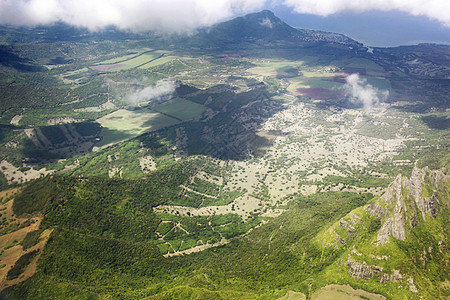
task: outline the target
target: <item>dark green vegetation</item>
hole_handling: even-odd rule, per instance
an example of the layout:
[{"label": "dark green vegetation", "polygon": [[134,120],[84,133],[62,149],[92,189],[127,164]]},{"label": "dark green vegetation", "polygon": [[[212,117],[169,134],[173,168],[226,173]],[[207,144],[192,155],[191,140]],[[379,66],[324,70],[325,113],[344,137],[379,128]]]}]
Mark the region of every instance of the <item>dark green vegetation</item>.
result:
[{"label": "dark green vegetation", "polygon": [[[448,228],[442,225],[448,216],[449,192],[440,188],[449,183],[444,181],[436,186],[425,177],[423,193],[437,191],[440,212],[435,218],[428,216],[424,220],[419,211],[409,210],[408,218],[416,218],[417,223],[407,229],[407,238],[403,240],[392,239],[389,244],[373,247],[377,233],[388,217],[380,219],[368,213],[371,208],[361,208],[369,201],[369,207],[387,201],[366,195],[338,192],[319,193],[308,197],[298,195],[290,202],[288,211],[239,239],[233,239],[229,244],[186,256],[165,258],[161,255],[168,250],[159,241],[156,234],[165,236],[171,247],[183,250],[183,243],[194,243],[185,234],[212,241],[218,238],[216,230],[228,238],[240,234],[238,228],[221,227],[231,222],[237,226],[240,222],[236,215],[213,216],[208,218],[210,224],[217,229],[207,232],[208,221],[201,217],[179,217],[171,215],[157,215],[137,205],[132,196],[125,204],[123,200],[132,194],[126,187],[130,182],[115,181],[114,186],[108,186],[108,195],[103,195],[102,189],[94,189],[93,185],[106,187],[107,182],[87,179],[71,181],[61,176],[50,183],[59,187],[54,195],[47,198],[49,204],[59,197],[63,198],[75,192],[73,199],[46,208],[45,213],[45,226],[56,228],[39,261],[37,273],[27,281],[6,290],[6,295],[19,298],[44,296],[52,298],[64,298],[68,295],[84,297],[113,295],[126,298],[143,297],[167,298],[180,297],[181,288],[189,297],[212,298],[275,298],[284,295],[287,290],[301,291],[308,295],[318,288],[329,283],[345,284],[350,282],[352,286],[396,298],[404,295],[415,297],[412,286],[420,289],[427,287],[423,292],[426,298],[436,298],[447,293],[444,285],[440,286],[448,274],[448,250],[440,241],[448,237]],[[20,260],[10,272],[14,274],[31,260],[31,254]],[[83,198],[87,195],[97,200],[92,203],[101,202],[87,210],[83,206]],[[363,260],[368,262],[368,266],[353,272],[354,265]],[[32,184],[26,190],[30,196],[39,185]],[[139,191],[151,199],[146,193],[147,187],[140,187]],[[413,196],[405,192],[405,202]],[[389,276],[399,271],[400,277]],[[173,230],[176,226],[184,230]],[[388,282],[380,286],[379,281]],[[113,225],[120,224],[120,229]]]},{"label": "dark green vegetation", "polygon": [[42,230],[38,230],[34,231],[28,232],[21,244],[25,252],[27,249],[32,247],[38,243],[39,243],[40,239],[40,235],[42,234]]},{"label": "dark green vegetation", "polygon": [[[24,30],[0,27],[0,164],[0,190],[19,185],[12,208],[16,218],[42,218],[39,230],[28,232],[22,240],[9,239],[0,257],[20,244],[25,252],[41,241],[41,233],[53,231],[43,250],[22,255],[7,273],[5,281],[21,278],[31,261],[39,255],[36,273],[26,281],[1,291],[12,299],[67,298],[171,299],[178,298],[223,299],[272,299],[284,296],[289,289],[310,296],[326,284],[346,284],[391,298],[444,298],[449,296],[448,218],[449,114],[449,46],[429,45],[376,49],[371,54],[365,46],[342,35],[291,28],[266,10],[226,22],[187,37],[123,33],[113,30],[95,34],[61,24]],[[351,102],[343,89],[347,75],[355,73],[379,90],[390,91],[386,102],[365,113],[360,103]],[[410,176],[414,167],[442,169],[444,173],[413,173],[414,183],[402,185],[394,197],[380,196],[399,174]],[[30,226],[32,220],[7,223],[5,207],[1,214],[1,236]],[[391,224],[403,224],[404,232]],[[418,186],[423,187],[415,194],[410,190]],[[376,247],[382,234],[384,242]]]},{"label": "dark green vegetation", "polygon": [[13,268],[8,271],[7,277],[8,281],[19,277],[20,275],[24,270],[31,262],[34,257],[39,253],[35,250],[27,253],[21,256],[16,263]]},{"label": "dark green vegetation", "polygon": [[[154,182],[155,178],[167,176],[163,172],[131,189],[137,183],[126,181],[109,181],[89,179],[72,179],[64,177],[55,177],[45,185],[52,187],[53,193],[42,198],[47,200],[34,210],[44,211],[44,227],[56,228],[39,261],[39,271],[29,280],[9,290],[8,294],[19,298],[23,296],[34,297],[38,291],[49,297],[62,297],[67,289],[72,289],[74,294],[84,297],[95,294],[102,295],[112,292],[126,297],[159,295],[168,297],[177,290],[177,286],[187,286],[196,296],[205,297],[210,293],[223,296],[238,297],[248,295],[281,295],[277,290],[298,285],[331,263],[336,253],[327,253],[327,259],[316,254],[321,251],[310,239],[323,228],[330,225],[351,210],[367,202],[368,196],[348,193],[337,193],[319,194],[309,197],[297,197],[290,205],[289,212],[250,233],[247,237],[233,241],[228,245],[185,257],[163,258],[154,233],[163,234],[173,247],[183,239],[190,244],[185,232],[177,231],[167,234],[177,222],[193,237],[214,242],[221,238],[217,233],[229,238],[244,233],[252,226],[258,223],[257,219],[243,224],[237,215],[211,216],[208,220],[216,230],[207,232],[208,219],[200,217],[178,217],[170,215],[155,215],[149,208],[163,201],[158,196],[163,186]],[[20,205],[27,205],[40,192],[40,180],[25,189],[23,194],[14,202]],[[136,285],[139,277],[145,284]],[[84,289],[87,283],[90,289]],[[159,192],[152,193],[153,188]]]},{"label": "dark green vegetation", "polygon": [[47,177],[34,183],[34,189],[26,189],[16,197],[19,197],[13,203],[13,210],[16,215],[20,217],[29,214],[27,215],[37,214],[41,215],[44,211],[48,201],[48,199],[52,197],[55,192],[52,184],[53,178]]}]

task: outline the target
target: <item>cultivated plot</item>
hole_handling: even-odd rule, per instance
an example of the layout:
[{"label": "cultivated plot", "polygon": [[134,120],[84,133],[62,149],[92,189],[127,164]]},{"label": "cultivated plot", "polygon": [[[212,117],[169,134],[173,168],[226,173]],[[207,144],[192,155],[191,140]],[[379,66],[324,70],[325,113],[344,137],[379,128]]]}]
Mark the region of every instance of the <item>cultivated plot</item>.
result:
[{"label": "cultivated plot", "polygon": [[169,116],[153,111],[146,109],[141,109],[133,111],[122,109],[120,109],[97,120],[102,126],[104,129],[102,134],[104,139],[97,146],[104,146],[135,137],[145,132],[159,129],[176,124],[180,121]]},{"label": "cultivated plot", "polygon": [[192,119],[202,114],[205,109],[205,106],[180,98],[176,98],[171,100],[157,106],[152,109],[164,114],[168,115],[179,120],[185,121],[186,120]]},{"label": "cultivated plot", "polygon": [[113,72],[137,68],[144,66],[164,56],[166,52],[150,50],[136,55],[129,55],[123,56],[105,61],[96,65],[89,67],[93,70],[101,72]]}]

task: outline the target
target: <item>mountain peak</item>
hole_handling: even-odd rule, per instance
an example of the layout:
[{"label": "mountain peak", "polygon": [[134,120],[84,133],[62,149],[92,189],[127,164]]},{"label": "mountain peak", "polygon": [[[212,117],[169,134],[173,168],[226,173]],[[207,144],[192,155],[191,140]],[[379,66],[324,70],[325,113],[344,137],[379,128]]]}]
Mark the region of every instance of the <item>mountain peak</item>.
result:
[{"label": "mountain peak", "polygon": [[209,41],[213,40],[219,43],[244,42],[248,42],[256,40],[274,41],[277,40],[289,40],[298,35],[298,31],[285,23],[277,17],[276,17],[274,13],[268,10],[261,11],[240,17],[215,25],[208,30]]},{"label": "mountain peak", "polygon": [[200,32],[199,37],[205,47],[211,47],[212,43],[216,47],[232,47],[241,46],[249,44],[280,47],[283,43],[285,45],[298,46],[307,43],[312,43],[323,42],[331,44],[346,44],[351,49],[360,47],[361,45],[347,37],[343,35],[318,31],[301,29],[295,29],[284,22],[279,18],[270,10],[262,10],[262,11],[245,15],[222,23],[217,24]]},{"label": "mountain peak", "polygon": [[277,19],[279,20],[272,11],[268,10],[262,10],[262,11],[246,15],[246,17],[255,16],[265,17]]},{"label": "mountain peak", "polygon": [[258,24],[259,25],[272,29],[275,24],[284,25],[290,27],[289,25],[285,24],[282,20],[275,16],[275,15],[272,11],[268,10],[264,10],[259,12],[258,12],[246,15],[247,16],[242,17],[245,21],[250,23],[253,22]]}]

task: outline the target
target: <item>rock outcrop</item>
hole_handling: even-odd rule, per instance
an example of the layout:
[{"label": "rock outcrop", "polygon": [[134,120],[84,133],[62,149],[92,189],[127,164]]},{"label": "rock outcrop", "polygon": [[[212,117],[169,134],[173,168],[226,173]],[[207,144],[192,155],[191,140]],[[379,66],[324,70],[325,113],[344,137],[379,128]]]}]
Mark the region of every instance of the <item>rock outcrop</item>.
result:
[{"label": "rock outcrop", "polygon": [[418,223],[419,215],[424,221],[429,217],[435,218],[439,211],[439,204],[438,195],[447,189],[446,185],[450,177],[444,174],[442,170],[431,171],[426,168],[422,169],[414,168],[410,179],[399,174],[394,181],[387,189],[378,201],[367,206],[367,210],[371,215],[376,216],[382,221],[382,226],[377,235],[377,244],[380,245],[388,243],[391,236],[400,240],[405,240],[408,226],[415,227]]},{"label": "rock outcrop", "polygon": [[[407,287],[411,293],[418,293],[419,289],[414,282],[413,275],[404,264],[415,264],[415,268],[419,266],[426,270],[430,262],[445,259],[444,253],[448,247],[443,228],[439,229],[441,237],[423,237],[428,234],[425,224],[437,219],[441,213],[448,213],[449,203],[449,195],[448,186],[450,182],[450,176],[445,174],[443,170],[431,171],[427,168],[422,169],[414,168],[410,178],[398,175],[382,196],[376,199],[370,204],[364,207],[363,212],[355,210],[338,221],[334,228],[335,240],[348,247],[352,247],[346,260],[347,269],[349,274],[352,278],[365,280],[376,279],[379,283],[384,284],[388,282],[397,283],[399,288]],[[402,248],[394,244],[392,249],[396,249],[392,255],[405,255],[409,261],[398,264],[394,257],[382,255],[391,246],[383,246],[391,242],[391,237],[403,241],[412,238],[413,251],[402,252]],[[379,218],[381,227],[377,231],[373,231],[375,235],[368,246],[367,240],[358,245],[358,236],[362,236],[373,218]],[[420,224],[424,225],[418,232],[415,228]],[[438,222],[446,222],[445,219]]]},{"label": "rock outcrop", "polygon": [[350,259],[347,262],[347,267],[348,265],[350,275],[354,278],[369,280],[375,274],[379,274],[383,271],[382,267],[368,265],[364,262],[362,263],[356,262]]},{"label": "rock outcrop", "polygon": [[445,170],[434,170],[414,168],[410,177],[398,175],[382,196],[373,198],[369,204],[357,208],[341,218],[317,236],[317,241],[323,248],[323,253],[337,253],[339,258],[337,262],[338,268],[333,267],[326,270],[326,278],[337,278],[341,281],[376,290],[383,291],[393,299],[437,299],[436,295],[448,295],[447,291],[442,291],[442,286],[447,285],[449,264],[448,255],[450,249],[448,241],[450,206],[450,177]]}]

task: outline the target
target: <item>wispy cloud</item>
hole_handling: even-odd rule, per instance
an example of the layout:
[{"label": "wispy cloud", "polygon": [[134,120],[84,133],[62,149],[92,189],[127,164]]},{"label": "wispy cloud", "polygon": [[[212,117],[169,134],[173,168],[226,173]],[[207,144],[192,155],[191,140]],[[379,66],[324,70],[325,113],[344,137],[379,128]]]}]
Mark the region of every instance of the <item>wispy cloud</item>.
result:
[{"label": "wispy cloud", "polygon": [[266,18],[260,21],[260,25],[265,27],[272,28],[273,26],[273,25],[270,19],[268,18]]},{"label": "wispy cloud", "polygon": [[358,104],[362,104],[366,112],[371,110],[375,106],[381,102],[386,100],[389,95],[389,91],[385,90],[380,90],[371,85],[367,83],[366,79],[358,77],[360,75],[355,73],[350,75],[346,77],[346,83],[343,87],[346,93],[350,94],[350,99],[353,103]]},{"label": "wispy cloud", "polygon": [[130,93],[124,97],[126,103],[132,105],[136,105],[143,102],[155,100],[160,100],[161,98],[171,96],[175,90],[176,85],[174,81],[166,80],[161,80],[154,85],[146,87],[142,89],[136,90]]},{"label": "wispy cloud", "polygon": [[285,6],[292,7],[296,12],[324,16],[342,12],[361,12],[373,10],[386,11],[399,11],[408,13],[415,16],[426,16],[432,19],[437,20],[444,25],[450,27],[450,1],[446,0],[362,0],[364,1],[356,0],[284,0],[283,3]]}]

